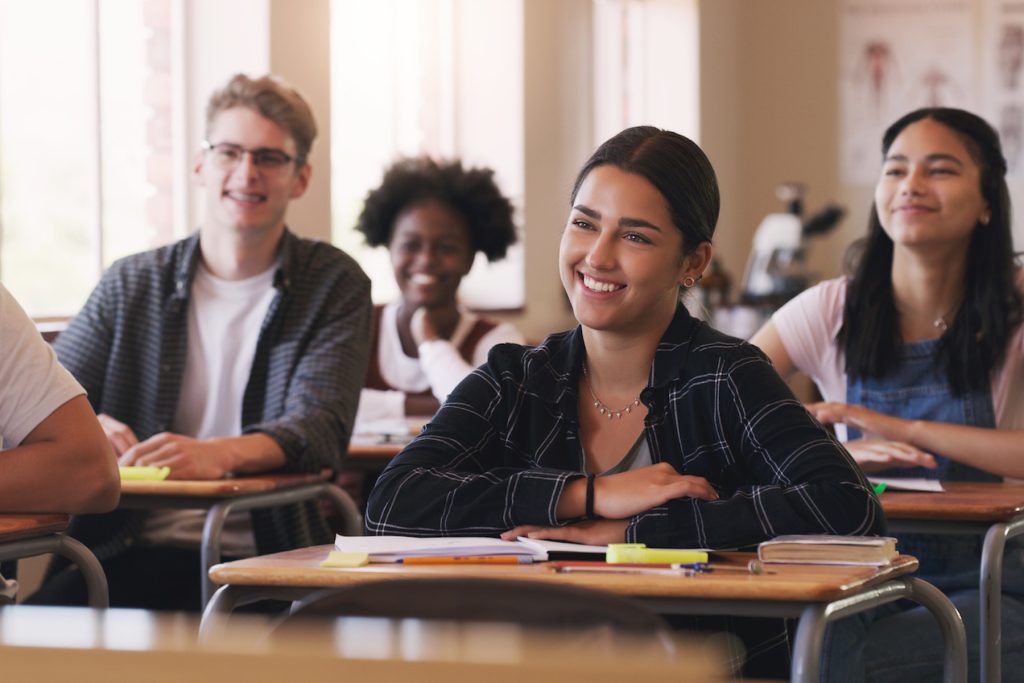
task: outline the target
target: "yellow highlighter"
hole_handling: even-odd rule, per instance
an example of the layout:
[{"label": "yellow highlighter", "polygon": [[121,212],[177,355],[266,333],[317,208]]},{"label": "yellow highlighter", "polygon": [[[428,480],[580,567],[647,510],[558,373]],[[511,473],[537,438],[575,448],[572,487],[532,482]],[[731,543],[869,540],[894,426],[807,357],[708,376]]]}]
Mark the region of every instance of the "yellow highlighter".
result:
[{"label": "yellow highlighter", "polygon": [[708,551],[702,550],[649,548],[644,544],[609,544],[606,553],[606,562],[618,564],[624,563],[633,564],[695,564],[708,562]]},{"label": "yellow highlighter", "polygon": [[166,479],[170,473],[170,468],[166,466],[162,467],[144,466],[119,466],[120,479],[123,481],[133,480],[154,481],[158,481]]}]

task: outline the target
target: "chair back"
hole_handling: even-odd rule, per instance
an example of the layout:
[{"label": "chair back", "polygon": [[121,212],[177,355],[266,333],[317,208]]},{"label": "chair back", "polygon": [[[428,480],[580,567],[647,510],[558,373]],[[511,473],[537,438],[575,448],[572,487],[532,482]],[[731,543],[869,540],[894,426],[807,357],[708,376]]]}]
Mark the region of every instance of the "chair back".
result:
[{"label": "chair back", "polygon": [[483,578],[412,578],[367,583],[316,594],[296,605],[290,617],[358,616],[458,621],[503,622],[544,629],[569,630],[606,628],[635,635],[658,635],[670,633],[671,629],[663,619],[640,603],[608,593],[571,585],[519,580]]}]

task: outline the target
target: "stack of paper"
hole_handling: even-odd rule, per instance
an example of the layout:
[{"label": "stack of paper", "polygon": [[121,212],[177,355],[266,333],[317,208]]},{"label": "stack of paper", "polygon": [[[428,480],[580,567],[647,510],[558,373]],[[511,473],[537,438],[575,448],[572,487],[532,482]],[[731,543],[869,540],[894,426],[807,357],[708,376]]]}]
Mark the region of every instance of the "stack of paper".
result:
[{"label": "stack of paper", "polygon": [[558,554],[569,553],[580,555],[599,554],[603,560],[607,546],[594,546],[529,539],[521,536],[516,542],[484,537],[459,537],[423,538],[396,536],[372,536],[354,537],[337,535],[335,545],[336,550],[351,553],[367,553],[371,562],[397,562],[407,557],[423,557],[440,556],[455,557],[478,556],[511,556],[528,557],[535,561],[549,560],[549,552]]}]

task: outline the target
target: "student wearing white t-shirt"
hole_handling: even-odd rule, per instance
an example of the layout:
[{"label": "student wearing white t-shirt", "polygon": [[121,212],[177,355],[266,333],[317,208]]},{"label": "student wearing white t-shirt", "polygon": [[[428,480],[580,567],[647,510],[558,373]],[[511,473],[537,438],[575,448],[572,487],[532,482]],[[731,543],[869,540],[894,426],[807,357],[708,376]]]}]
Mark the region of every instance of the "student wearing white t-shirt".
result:
[{"label": "student wearing white t-shirt", "polygon": [[95,513],[109,511],[118,503],[120,488],[115,459],[83,389],[60,364],[31,321],[6,288],[0,285],[0,436],[5,449],[0,454],[0,513],[62,512],[73,513]]},{"label": "student wearing white t-shirt", "polygon": [[[289,203],[304,195],[313,173],[308,158],[317,129],[311,109],[296,91],[271,75],[253,79],[239,74],[212,95],[207,107],[206,136],[193,164],[196,182],[205,189],[205,216],[198,232],[175,243],[119,260],[108,269],[84,306],[55,344],[59,358],[86,389],[121,465],[168,466],[171,479],[210,479],[257,472],[315,472],[338,468],[347,448],[366,365],[371,313],[368,279],[353,259],[330,244],[295,236],[285,224]],[[177,610],[200,608],[199,549],[204,516],[203,510],[125,510],[78,520],[70,531],[95,552],[109,578],[111,606]],[[329,542],[334,537],[316,504],[288,505],[229,516],[221,548],[227,558]],[[74,568],[55,563],[32,603],[81,605],[85,598],[83,577]]]}]

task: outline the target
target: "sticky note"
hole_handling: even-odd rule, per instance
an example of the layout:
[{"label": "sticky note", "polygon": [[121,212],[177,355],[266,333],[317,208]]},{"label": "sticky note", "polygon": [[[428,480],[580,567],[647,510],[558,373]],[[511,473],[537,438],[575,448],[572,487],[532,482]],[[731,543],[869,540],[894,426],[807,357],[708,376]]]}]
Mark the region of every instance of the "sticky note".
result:
[{"label": "sticky note", "polygon": [[331,551],[326,559],[321,562],[319,566],[327,568],[346,568],[359,567],[368,564],[369,560],[368,552],[353,552]]},{"label": "sticky note", "polygon": [[166,466],[162,467],[144,466],[121,466],[119,469],[121,480],[144,480],[157,481],[166,479],[170,473],[170,468]]}]

